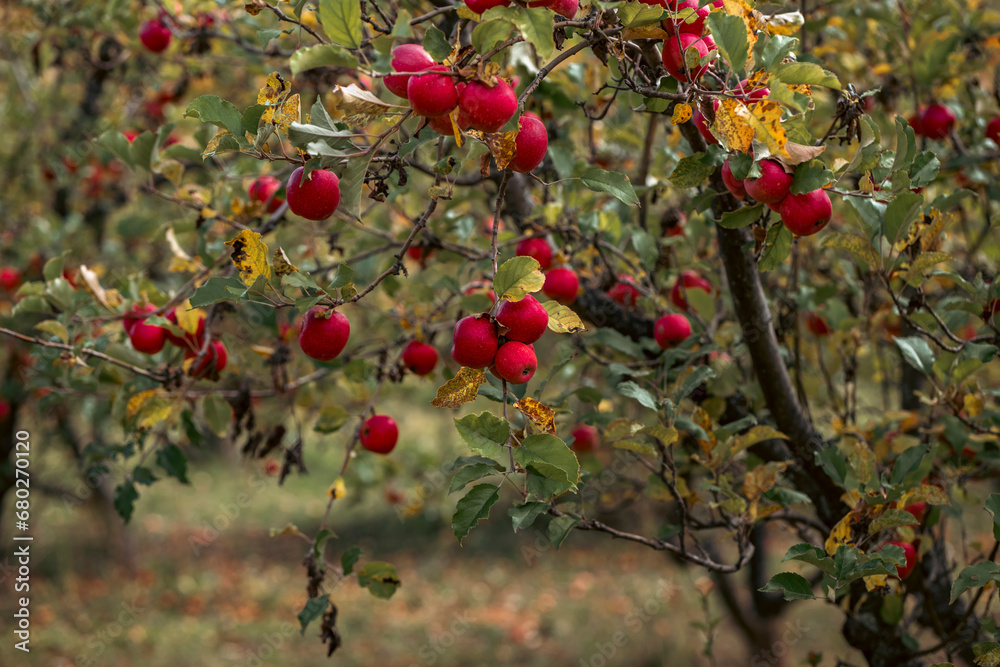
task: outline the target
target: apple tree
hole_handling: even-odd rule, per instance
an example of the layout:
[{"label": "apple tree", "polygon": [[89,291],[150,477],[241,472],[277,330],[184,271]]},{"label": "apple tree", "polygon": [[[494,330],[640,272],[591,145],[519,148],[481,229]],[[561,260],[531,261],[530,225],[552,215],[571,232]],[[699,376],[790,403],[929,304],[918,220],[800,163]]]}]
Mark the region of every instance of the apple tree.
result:
[{"label": "apple tree", "polygon": [[[458,460],[431,462],[451,476],[432,496],[457,496],[451,526],[460,543],[484,520],[543,531],[555,547],[567,539],[618,539],[710,573],[754,653],[772,647],[777,619],[799,604],[830,604],[843,613],[843,637],[873,665],[999,664],[1000,636],[987,608],[1000,572],[1000,496],[988,493],[998,474],[998,245],[992,222],[998,211],[1000,15],[986,3],[869,2],[756,4],[749,0],[682,1],[340,0],[70,4],[33,0],[11,10],[6,124],[32,131],[12,133],[0,157],[6,171],[1,330],[7,340],[0,428],[4,496],[14,487],[13,442],[20,426],[48,427],[69,441],[83,476],[117,465],[127,472],[106,498],[125,522],[142,509],[142,488],[169,476],[186,483],[190,448],[221,442],[249,458],[280,457],[280,478],[304,473],[319,437],[343,449],[343,466],[330,484],[326,518],[314,532],[286,529],[303,540],[309,600],[298,619],[334,651],[342,644],[330,589],[346,577],[388,599],[408,574],[336,540],[326,524],[346,493],[378,492],[402,430],[391,411],[415,383],[436,382],[435,419],[450,420],[467,450]],[[994,527],[990,544],[966,539],[963,526],[985,520]],[[652,512],[663,521],[656,532],[644,532],[634,517]],[[72,434],[82,416],[95,435],[88,446]],[[775,554],[778,529],[797,535],[797,543]]]}]

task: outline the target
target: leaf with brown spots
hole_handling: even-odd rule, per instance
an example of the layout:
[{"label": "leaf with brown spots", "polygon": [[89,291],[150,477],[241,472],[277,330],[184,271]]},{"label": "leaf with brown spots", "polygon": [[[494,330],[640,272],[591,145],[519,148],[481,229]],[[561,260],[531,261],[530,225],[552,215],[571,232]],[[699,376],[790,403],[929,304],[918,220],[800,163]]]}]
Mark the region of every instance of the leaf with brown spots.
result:
[{"label": "leaf with brown spots", "polygon": [[716,111],[716,118],[713,128],[721,142],[730,149],[745,153],[751,149],[755,133],[751,112],[749,108],[737,99],[725,98]]},{"label": "leaf with brown spots", "polygon": [[462,366],[457,374],[438,389],[436,397],[430,402],[434,407],[456,409],[467,403],[474,401],[478,395],[478,390],[485,380],[485,371],[481,369],[474,369]]},{"label": "leaf with brown spots", "polygon": [[395,109],[406,109],[401,107],[384,102],[373,94],[360,88],[355,83],[347,86],[336,86],[330,91],[328,99],[330,100],[329,112],[332,117],[347,123],[355,123],[359,125],[367,125]]},{"label": "leaf with brown spots", "polygon": [[676,126],[688,121],[692,115],[692,107],[689,105],[684,103],[680,103],[675,106],[671,119],[671,124]]},{"label": "leaf with brown spots", "polygon": [[279,73],[275,71],[269,75],[264,85],[260,90],[258,94],[257,103],[268,107],[260,119],[266,123],[272,121],[277,105],[282,98],[291,87],[291,83],[283,79]]},{"label": "leaf with brown spots", "polygon": [[261,234],[249,230],[242,230],[239,235],[225,244],[233,248],[232,255],[232,262],[240,272],[240,280],[249,287],[253,285],[258,276],[263,276],[269,280],[271,275],[271,269],[267,262],[268,247],[261,239]]},{"label": "leaf with brown spots", "polygon": [[533,398],[527,397],[514,403],[514,407],[523,415],[533,423],[541,432],[556,435],[556,431],[554,422],[555,414],[554,410]]},{"label": "leaf with brown spots", "polygon": [[766,146],[773,156],[786,155],[785,145],[787,144],[787,135],[781,124],[782,108],[776,101],[761,101],[750,105],[751,119],[751,124],[754,128],[756,139]]},{"label": "leaf with brown spots", "polygon": [[279,247],[274,250],[272,262],[273,263],[274,271],[277,276],[282,277],[300,271],[297,267],[291,264],[282,248]]},{"label": "leaf with brown spots", "polygon": [[486,145],[496,164],[498,170],[502,170],[506,168],[513,158],[516,150],[515,140],[518,133],[517,130],[506,132],[487,134],[473,130],[470,130],[468,134],[474,138],[478,139]]}]

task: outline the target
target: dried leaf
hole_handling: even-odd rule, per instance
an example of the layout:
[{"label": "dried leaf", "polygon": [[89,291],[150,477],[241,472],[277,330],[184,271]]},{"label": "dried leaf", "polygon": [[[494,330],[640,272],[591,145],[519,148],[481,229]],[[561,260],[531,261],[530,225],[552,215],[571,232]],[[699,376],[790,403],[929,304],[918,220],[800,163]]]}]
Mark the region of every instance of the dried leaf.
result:
[{"label": "dried leaf", "polygon": [[851,537],[851,526],[855,517],[853,512],[849,512],[835,525],[825,543],[825,549],[828,555],[833,556],[840,545],[845,545],[849,546],[853,544]]},{"label": "dried leaf", "polygon": [[532,398],[526,397],[514,403],[514,407],[533,423],[541,432],[556,435],[556,431],[554,422],[555,414],[555,410]]},{"label": "dried leaf", "polygon": [[102,305],[109,308],[114,308],[120,305],[122,300],[117,290],[106,291],[100,284],[99,280],[95,272],[90,269],[85,265],[80,265],[79,274],[83,281],[85,290],[89,293]]},{"label": "dried leaf", "polygon": [[751,149],[756,131],[751,121],[752,116],[749,108],[739,100],[731,98],[725,98],[716,111],[716,118],[713,128],[720,141],[731,150],[735,150],[745,153]]},{"label": "dried leaf", "polygon": [[513,158],[516,150],[516,146],[515,141],[518,131],[513,131],[502,133],[485,134],[471,129],[468,134],[486,144],[499,170],[505,169]]},{"label": "dried leaf", "polygon": [[265,112],[265,116],[273,111],[273,115],[272,122],[279,126],[281,130],[287,132],[289,127],[292,122],[299,122],[300,116],[300,101],[298,93],[290,96],[277,108]]},{"label": "dried leaf", "polygon": [[689,104],[681,103],[675,106],[671,119],[671,123],[676,126],[686,122],[692,117],[692,108]]},{"label": "dried leaf", "polygon": [[764,493],[773,488],[777,481],[779,474],[789,467],[790,462],[786,461],[780,462],[773,461],[756,467],[746,473],[743,485],[744,494],[751,502],[756,503]]},{"label": "dried leaf", "polygon": [[278,105],[279,101],[291,87],[291,83],[283,79],[279,73],[275,71],[269,75],[264,86],[260,89],[257,100],[257,104],[262,104],[268,107],[260,119],[265,123],[271,122],[275,113],[275,107]]},{"label": "dried leaf", "polygon": [[791,12],[773,15],[767,17],[766,22],[770,33],[774,35],[784,35],[788,36],[796,34],[800,29],[804,23],[804,17],[799,11]]},{"label": "dried leaf", "polygon": [[787,167],[791,167],[808,161],[817,157],[825,151],[827,145],[817,146],[808,146],[789,141],[784,146],[786,153],[785,155],[778,155],[774,158]]},{"label": "dried leaf", "polygon": [[456,409],[467,403],[474,401],[478,395],[479,388],[485,380],[485,373],[483,369],[474,369],[462,366],[457,374],[438,389],[436,397],[430,402],[434,407]]},{"label": "dried leaf", "polygon": [[344,498],[346,495],[346,488],[345,483],[342,477],[338,477],[330,487],[327,492],[327,496],[334,500]]},{"label": "dried leaf", "polygon": [[345,122],[361,125],[367,125],[380,118],[391,111],[405,108],[389,104],[384,102],[370,92],[363,90],[354,83],[347,86],[334,86],[329,95],[330,103],[328,110],[332,117]]},{"label": "dried leaf", "polygon": [[282,248],[278,247],[274,250],[272,257],[272,262],[275,274],[280,277],[282,277],[300,271],[297,267],[291,264]]}]

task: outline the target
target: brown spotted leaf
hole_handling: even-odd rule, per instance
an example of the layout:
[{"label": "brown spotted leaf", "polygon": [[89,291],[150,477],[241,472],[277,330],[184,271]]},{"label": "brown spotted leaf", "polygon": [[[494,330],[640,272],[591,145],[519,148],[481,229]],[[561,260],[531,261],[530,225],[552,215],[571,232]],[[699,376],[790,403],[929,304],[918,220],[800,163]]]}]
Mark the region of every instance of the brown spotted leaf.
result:
[{"label": "brown spotted leaf", "polygon": [[436,397],[430,402],[434,407],[456,409],[467,403],[474,401],[477,397],[479,388],[485,381],[485,371],[481,369],[474,369],[466,367],[461,367],[458,373],[438,389]]},{"label": "brown spotted leaf", "polygon": [[676,126],[686,122],[692,117],[692,107],[689,105],[684,103],[680,103],[675,106],[671,119],[671,123]]},{"label": "brown spotted leaf", "polygon": [[260,90],[258,94],[257,103],[268,107],[261,118],[263,122],[272,122],[279,101],[291,87],[291,83],[283,79],[279,73],[275,71],[269,75],[264,86]]},{"label": "brown spotted leaf", "polygon": [[233,263],[240,273],[240,280],[249,287],[254,283],[258,276],[263,276],[269,280],[271,275],[271,269],[267,262],[268,247],[261,239],[261,235],[251,230],[243,230],[233,239],[225,243],[233,248],[232,255]]},{"label": "brown spotted leaf", "polygon": [[746,153],[751,149],[755,133],[750,109],[740,101],[732,98],[725,98],[716,111],[716,118],[713,128],[717,137],[730,149]]},{"label": "brown spotted leaf", "polygon": [[526,397],[514,403],[514,407],[523,415],[533,423],[541,432],[556,435],[556,431],[554,422],[555,414],[555,410],[532,398]]},{"label": "brown spotted leaf", "polygon": [[756,132],[756,139],[765,145],[772,155],[779,156],[786,154],[787,135],[781,124],[782,108],[776,101],[762,101],[754,103],[750,107],[751,116],[750,121]]},{"label": "brown spotted leaf", "polygon": [[756,502],[765,493],[774,487],[781,472],[788,468],[791,462],[785,461],[779,462],[773,461],[756,467],[747,472],[743,484],[744,495],[752,502]]},{"label": "brown spotted leaf", "polygon": [[273,255],[272,262],[275,274],[282,277],[300,271],[297,267],[291,264],[282,248],[279,247],[274,250]]},{"label": "brown spotted leaf", "polygon": [[404,108],[384,102],[370,92],[363,90],[354,83],[347,86],[334,86],[328,96],[329,103],[328,110],[332,117],[347,123],[355,123],[359,125],[367,125],[395,109],[404,109]]},{"label": "brown spotted leaf", "polygon": [[518,131],[512,131],[504,133],[497,133],[487,134],[471,130],[468,134],[483,142],[488,148],[499,170],[505,169],[513,158],[516,150],[516,146],[515,141]]}]

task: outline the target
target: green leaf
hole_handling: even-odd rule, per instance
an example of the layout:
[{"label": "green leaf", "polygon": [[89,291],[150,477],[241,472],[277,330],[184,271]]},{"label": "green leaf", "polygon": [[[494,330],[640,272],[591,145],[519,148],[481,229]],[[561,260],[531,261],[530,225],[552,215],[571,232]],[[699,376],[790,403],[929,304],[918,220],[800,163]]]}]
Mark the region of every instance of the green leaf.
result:
[{"label": "green leaf", "polygon": [[565,442],[555,436],[547,434],[534,434],[525,438],[519,447],[514,450],[514,460],[524,468],[529,468],[537,474],[555,482],[565,491],[575,488],[579,482],[580,476],[579,463],[575,455]]},{"label": "green leaf", "polygon": [[868,229],[870,238],[880,233],[883,229],[883,223],[886,207],[884,203],[875,201],[869,198],[853,197],[846,197],[847,201],[857,212]]},{"label": "green leaf", "polygon": [[409,11],[401,9],[398,13],[390,36],[399,39],[409,39],[413,37],[413,32],[410,23],[412,17]]},{"label": "green leaf", "polygon": [[629,178],[625,174],[594,168],[587,171],[581,178],[584,185],[592,191],[608,192],[627,205],[634,205],[640,203]]},{"label": "green leaf", "polygon": [[656,449],[652,446],[648,444],[631,440],[620,440],[612,444],[615,449],[623,449],[633,451],[637,453],[653,457],[655,457],[657,453]]},{"label": "green leaf", "polygon": [[803,599],[814,599],[811,587],[808,580],[798,574],[789,572],[783,572],[773,576],[764,587],[758,590],[765,592],[780,592],[784,595],[784,600],[789,601]]},{"label": "green leaf", "polygon": [[617,7],[617,17],[622,26],[627,27],[639,27],[659,21],[661,17],[664,13],[663,8],[657,5],[649,5],[638,2],[626,2]]},{"label": "green leaf", "polygon": [[138,466],[133,470],[132,479],[134,483],[139,484],[150,485],[158,479],[149,469],[143,466]]},{"label": "green leaf", "polygon": [[528,293],[538,292],[544,286],[544,276],[540,269],[540,265],[534,258],[519,256],[505,261],[499,268],[494,279],[494,291],[498,300],[506,298],[511,301],[519,301]]},{"label": "green leaf", "polygon": [[891,485],[898,485],[904,482],[906,476],[919,469],[923,459],[929,451],[928,445],[921,445],[907,448],[897,458],[894,464],[890,479]]},{"label": "green leaf", "polygon": [[358,48],[362,40],[362,24],[359,0],[319,0],[319,18],[325,32],[334,43],[349,48]]},{"label": "green leaf", "polygon": [[331,530],[323,527],[317,534],[314,540],[313,549],[313,555],[317,562],[322,563],[325,543],[330,537],[336,537],[335,533]]},{"label": "green leaf", "polygon": [[834,568],[834,564],[833,559],[829,557],[823,549],[806,543],[801,543],[792,546],[786,551],[783,561],[787,561],[792,560],[804,562],[820,569],[824,572],[832,575]]},{"label": "green leaf", "polygon": [[508,422],[497,417],[490,412],[485,411],[479,414],[471,414],[455,420],[456,427],[461,438],[474,451],[483,456],[496,460],[501,460],[509,456],[504,446],[509,438],[510,432],[510,427]]},{"label": "green leaf", "polygon": [[841,91],[841,85],[838,78],[832,73],[823,69],[817,64],[805,62],[779,64],[774,70],[773,77],[786,84],[792,85],[796,84],[819,85]]},{"label": "green leaf", "polygon": [[707,21],[720,53],[734,72],[741,76],[745,68],[749,51],[749,47],[747,39],[747,29],[743,19],[723,12],[710,12]]},{"label": "green leaf", "polygon": [[290,59],[290,67],[293,77],[301,72],[320,67],[337,67],[358,68],[358,59],[343,47],[327,44],[297,49]]},{"label": "green leaf", "polygon": [[331,282],[326,289],[338,289],[354,283],[356,271],[348,265],[344,263],[340,263]]},{"label": "green leaf", "polygon": [[641,387],[633,381],[626,381],[618,384],[617,389],[620,394],[635,399],[642,405],[650,409],[657,410],[659,407],[655,397],[647,390]]},{"label": "green leaf", "polygon": [[536,51],[541,58],[548,58],[555,52],[555,47],[553,35],[554,31],[554,20],[555,14],[549,8],[532,8],[524,9],[519,7],[512,17],[513,22],[525,38],[526,42],[534,46]]},{"label": "green leaf", "polygon": [[318,433],[327,434],[333,433],[340,429],[346,422],[349,417],[349,413],[339,404],[325,406],[321,409],[317,420],[313,430]]},{"label": "green leaf", "polygon": [[51,320],[45,320],[36,324],[34,328],[45,333],[47,333],[57,337],[63,342],[68,342],[70,339],[70,335],[66,326],[58,320],[53,319]]},{"label": "green leaf", "polygon": [[113,502],[115,510],[121,517],[126,524],[130,521],[133,511],[135,502],[139,497],[134,485],[130,482],[126,482],[117,486],[114,492]]},{"label": "green leaf", "polygon": [[935,180],[939,172],[940,166],[940,162],[935,154],[929,151],[924,151],[917,155],[912,164],[909,173],[911,181],[911,187],[915,188],[927,186]]},{"label": "green leaf", "polygon": [[157,464],[169,475],[177,479],[184,484],[189,484],[186,474],[186,468],[187,460],[183,452],[175,445],[171,444],[157,451],[156,460]]},{"label": "green leaf", "polygon": [[471,482],[481,479],[485,477],[498,474],[498,471],[495,466],[484,463],[478,463],[460,467],[453,478],[450,485],[448,493],[453,493],[463,488]]},{"label": "green leaf", "polygon": [[909,512],[902,509],[890,509],[885,512],[878,518],[870,523],[868,530],[869,534],[875,534],[886,529],[912,525],[916,525],[920,522]]},{"label": "green leaf", "polygon": [[673,396],[674,403],[679,403],[684,398],[690,395],[697,387],[711,379],[716,377],[716,373],[710,366],[698,366],[689,374],[684,379]]},{"label": "green leaf", "polygon": [[893,339],[899,348],[905,361],[913,367],[927,375],[931,375],[935,359],[934,352],[923,338],[916,336],[911,337],[898,337]]},{"label": "green leaf", "polygon": [[772,35],[767,37],[760,64],[764,71],[771,72],[790,54],[795,47],[798,41],[797,39],[789,36],[779,35]]},{"label": "green leaf", "polygon": [[332,127],[327,127],[317,124],[304,124],[293,122],[289,125],[288,135],[289,139],[295,146],[302,147],[316,141],[322,140],[333,150],[346,150],[351,148],[350,138],[353,133],[349,130],[338,130]]},{"label": "green leaf", "polygon": [[366,173],[372,156],[372,151],[365,154],[349,158],[340,181],[342,199],[339,208],[356,219],[360,221],[360,211]]},{"label": "green leaf", "polygon": [[703,160],[705,153],[700,152],[693,155],[682,158],[668,178],[675,187],[682,189],[694,187],[703,184],[716,169],[713,165],[705,164]]},{"label": "green leaf", "polygon": [[558,549],[563,542],[573,529],[580,523],[580,519],[568,515],[558,517],[551,521],[548,527],[548,536],[551,543]]},{"label": "green leaf", "polygon": [[790,191],[793,194],[804,194],[820,189],[833,181],[835,177],[821,160],[814,159],[796,166]]},{"label": "green leaf", "polygon": [[133,167],[147,170],[150,169],[156,140],[156,136],[150,132],[146,131],[132,141],[132,149]]},{"label": "green leaf", "polygon": [[548,508],[548,503],[540,502],[529,502],[519,507],[512,507],[508,510],[508,514],[512,519],[513,529],[515,533],[523,529],[530,527],[538,516],[545,514]]},{"label": "green leaf", "polygon": [[192,307],[197,308],[204,307],[222,301],[234,301],[233,294],[226,289],[231,288],[243,290],[245,287],[239,279],[234,277],[224,277],[214,276],[207,281],[193,293],[190,299]]},{"label": "green leaf", "polygon": [[203,404],[203,412],[207,423],[209,427],[217,436],[222,437],[226,435],[232,415],[232,409],[229,403],[223,398],[216,394],[211,394],[205,397]]},{"label": "green leaf", "polygon": [[355,565],[362,554],[362,549],[357,546],[352,546],[343,553],[341,559],[341,563],[344,576],[351,574]]},{"label": "green leaf", "polygon": [[1000,581],[1000,564],[984,560],[974,565],[965,567],[959,574],[952,587],[950,603],[954,603],[962,593],[971,588],[980,588],[993,581]]},{"label": "green leaf", "polygon": [[115,130],[109,130],[100,135],[97,141],[98,145],[109,151],[129,167],[133,167],[132,147],[123,134]]},{"label": "green leaf", "polygon": [[764,272],[772,270],[784,262],[790,254],[793,241],[793,233],[783,224],[775,224],[768,231],[765,241],[765,248],[758,265],[759,271]]},{"label": "green leaf", "polygon": [[505,41],[509,36],[514,27],[508,19],[496,18],[479,23],[473,30],[471,37],[471,43],[476,52],[480,54],[486,53]]},{"label": "green leaf", "polygon": [[884,236],[893,244],[908,233],[909,226],[920,214],[924,202],[923,195],[906,191],[898,194],[888,205],[885,212],[885,221]]},{"label": "green leaf", "polygon": [[729,229],[740,229],[754,223],[759,220],[763,212],[763,204],[758,204],[751,206],[746,206],[735,211],[727,212],[723,213],[721,220],[717,224],[722,227]]},{"label": "green leaf", "polygon": [[499,498],[498,486],[491,484],[480,484],[473,487],[463,498],[458,501],[452,520],[453,531],[460,544],[463,539],[480,521],[488,518],[491,508]]},{"label": "green leaf", "polygon": [[297,616],[301,626],[300,635],[304,636],[305,630],[310,623],[317,618],[321,617],[326,611],[329,605],[329,593],[321,596],[313,598],[309,598],[302,610]]},{"label": "green leaf", "polygon": [[370,561],[357,573],[359,585],[364,588],[368,588],[370,593],[376,597],[383,599],[390,599],[401,584],[395,567],[388,562]]},{"label": "green leaf", "polygon": [[985,504],[985,508],[991,515],[993,519],[993,532],[995,539],[1000,540],[1000,494],[993,493],[989,495]]},{"label": "green leaf", "polygon": [[233,134],[236,139],[243,144],[247,143],[243,137],[242,115],[234,104],[213,95],[202,95],[191,102],[186,109],[184,117],[198,118],[203,122],[209,123],[226,130]]},{"label": "green leaf", "polygon": [[915,157],[917,149],[914,130],[904,118],[897,116],[894,118],[896,134],[896,148],[893,163],[889,173],[893,173],[907,168],[911,165]]},{"label": "green leaf", "polygon": [[284,31],[275,29],[261,29],[257,31],[256,35],[258,43],[262,49],[266,49],[270,41],[279,37]]},{"label": "green leaf", "polygon": [[426,31],[423,41],[423,47],[434,60],[439,62],[442,61],[451,54],[452,48],[444,32],[432,25]]},{"label": "green leaf", "polygon": [[267,106],[262,104],[256,104],[247,108],[243,113],[241,117],[241,126],[243,130],[255,135],[258,133],[260,120],[263,115],[267,110]]},{"label": "green leaf", "polygon": [[877,552],[866,554],[855,548],[840,544],[834,557],[835,570],[832,576],[836,579],[838,591],[851,582],[864,577],[877,575],[898,576],[897,567],[905,564],[905,558],[901,547],[894,545],[887,545]]}]

